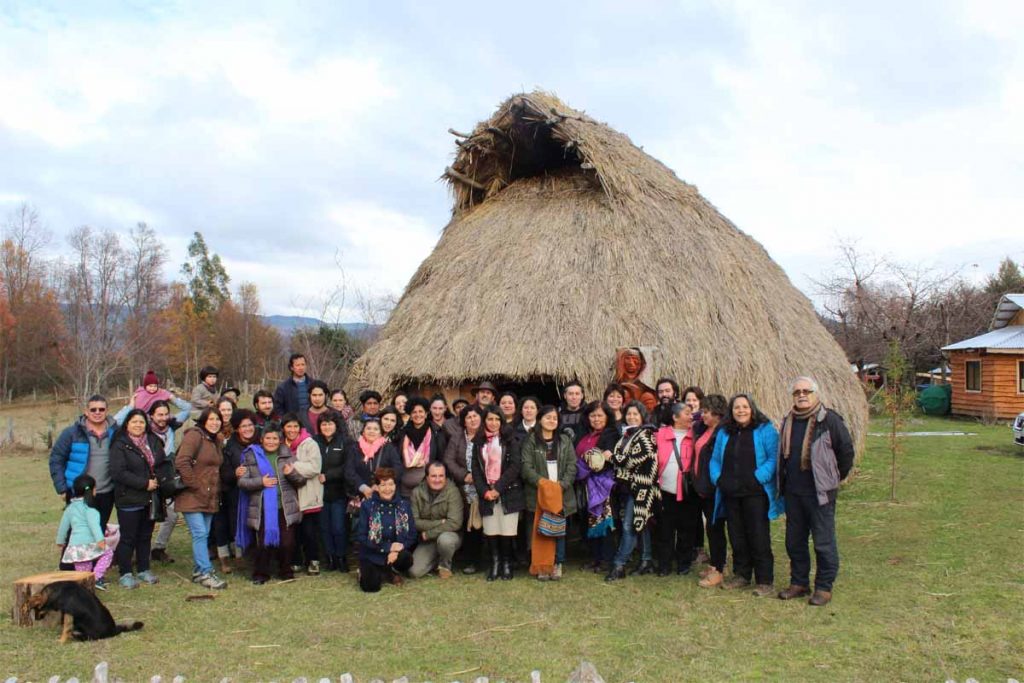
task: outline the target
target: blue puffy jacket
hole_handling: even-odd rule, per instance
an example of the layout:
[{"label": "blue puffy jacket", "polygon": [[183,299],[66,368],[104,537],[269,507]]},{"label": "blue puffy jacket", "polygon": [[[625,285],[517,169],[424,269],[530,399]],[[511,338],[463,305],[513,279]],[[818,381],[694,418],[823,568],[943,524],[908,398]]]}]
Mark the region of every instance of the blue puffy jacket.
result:
[{"label": "blue puffy jacket", "polygon": [[[784,503],[778,496],[775,473],[778,454],[779,434],[771,422],[764,422],[753,429],[756,468],[753,474],[764,489],[769,499],[769,519],[776,519],[784,510]],[[716,486],[722,470],[725,450],[731,434],[723,428],[717,435],[708,470],[711,483]],[[721,490],[716,488],[715,508],[713,516],[715,520],[725,516]]]},{"label": "blue puffy jacket", "polygon": [[[52,448],[49,460],[50,475],[54,486],[57,493],[64,494],[71,486],[76,478],[86,472],[90,454],[90,442],[84,416],[73,424],[65,429],[60,435]],[[106,438],[111,440],[115,429],[115,425],[112,419],[108,419],[108,428]]]}]

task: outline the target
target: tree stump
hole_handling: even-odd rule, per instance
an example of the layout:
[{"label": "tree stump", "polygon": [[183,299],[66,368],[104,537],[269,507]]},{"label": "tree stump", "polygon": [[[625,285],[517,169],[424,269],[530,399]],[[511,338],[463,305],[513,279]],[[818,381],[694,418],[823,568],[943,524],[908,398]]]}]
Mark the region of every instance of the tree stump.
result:
[{"label": "tree stump", "polygon": [[41,620],[37,621],[31,610],[27,608],[28,599],[50,584],[62,581],[72,581],[86,588],[92,592],[95,585],[95,575],[91,572],[67,571],[56,571],[25,577],[14,581],[14,598],[12,612],[12,619],[15,624],[21,626],[32,626],[38,624],[56,626],[60,624],[60,612],[51,611]]}]

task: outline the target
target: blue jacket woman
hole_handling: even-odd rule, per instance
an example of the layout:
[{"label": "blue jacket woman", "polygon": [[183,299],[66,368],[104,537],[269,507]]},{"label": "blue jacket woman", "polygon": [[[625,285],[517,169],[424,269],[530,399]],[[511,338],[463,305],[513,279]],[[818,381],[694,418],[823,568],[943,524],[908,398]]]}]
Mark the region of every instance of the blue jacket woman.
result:
[{"label": "blue jacket woman", "polygon": [[[773,520],[780,516],[784,510],[784,504],[778,494],[775,474],[778,450],[778,432],[770,422],[765,422],[753,428],[756,468],[752,474],[761,485],[770,502],[768,518]],[[718,482],[721,475],[724,456],[730,435],[728,430],[724,429],[717,434],[709,466],[709,474],[712,484],[716,486],[714,520],[724,518],[721,489],[717,488]]]}]

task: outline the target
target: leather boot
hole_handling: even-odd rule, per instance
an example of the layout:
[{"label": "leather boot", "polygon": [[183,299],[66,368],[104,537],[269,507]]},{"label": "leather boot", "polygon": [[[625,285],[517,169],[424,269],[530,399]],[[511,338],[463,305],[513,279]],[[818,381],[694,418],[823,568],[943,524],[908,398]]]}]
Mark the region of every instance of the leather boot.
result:
[{"label": "leather boot", "polygon": [[513,577],[513,557],[512,538],[502,536],[499,540],[499,548],[501,557],[500,578],[503,580],[511,580]]},{"label": "leather boot", "polygon": [[338,572],[349,573],[349,568],[347,558],[343,556],[338,556],[334,558],[335,568]]},{"label": "leather boot", "polygon": [[778,598],[782,600],[789,600],[809,594],[811,590],[806,586],[802,586],[794,584],[791,584],[788,588],[778,593]]},{"label": "leather boot", "polygon": [[642,561],[629,572],[630,575],[644,575],[652,573],[655,571],[653,563],[649,561]]},{"label": "leather boot", "polygon": [[810,605],[817,606],[825,606],[830,602],[832,594],[830,591],[815,590],[808,602]]},{"label": "leather boot", "polygon": [[491,537],[486,537],[485,541],[490,551],[491,559],[490,568],[486,578],[488,582],[496,580],[500,572],[500,562],[501,560],[498,539]]}]

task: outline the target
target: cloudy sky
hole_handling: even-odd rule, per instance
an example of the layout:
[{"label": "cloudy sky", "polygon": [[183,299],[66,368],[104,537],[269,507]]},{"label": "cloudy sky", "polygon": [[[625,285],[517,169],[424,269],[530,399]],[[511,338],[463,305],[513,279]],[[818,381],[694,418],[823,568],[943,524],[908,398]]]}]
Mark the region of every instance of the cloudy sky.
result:
[{"label": "cloudy sky", "polygon": [[[0,0],[0,215],[27,201],[37,207],[57,240],[82,223],[122,231],[143,220],[158,230],[171,252],[168,276],[175,276],[191,232],[199,230],[225,261],[234,282],[257,281],[266,313],[309,313],[343,268],[348,287],[399,293],[448,220],[451,202],[439,178],[455,147],[447,129],[468,130],[511,93],[541,87],[623,132],[699,190],[727,216],[763,244],[802,290],[830,266],[838,239],[857,239],[865,249],[979,278],[1007,255],[1024,262],[1024,3],[1017,1],[886,1],[532,2],[505,4],[421,2],[15,2]],[[341,317],[359,319],[353,308]]]}]

